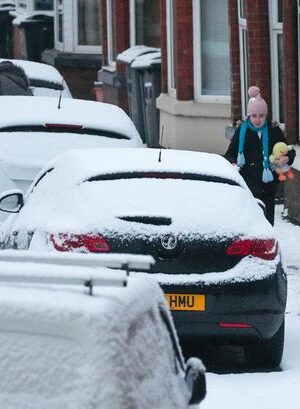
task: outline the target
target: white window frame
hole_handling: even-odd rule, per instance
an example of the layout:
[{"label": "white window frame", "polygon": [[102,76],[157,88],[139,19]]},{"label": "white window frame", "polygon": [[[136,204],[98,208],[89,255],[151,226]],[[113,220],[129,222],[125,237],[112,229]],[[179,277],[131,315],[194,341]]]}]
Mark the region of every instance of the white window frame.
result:
[{"label": "white window frame", "polygon": [[129,7],[130,5],[130,21],[129,25],[130,31],[130,47],[135,46],[136,44],[136,9],[135,0],[130,0]]},{"label": "white window frame", "polygon": [[[58,4],[58,0],[55,0],[54,3],[54,38],[55,48],[61,51],[63,51],[64,47],[64,42],[59,41],[58,36],[59,13]],[[62,25],[63,23],[62,30],[62,35],[64,41],[64,7],[65,5],[64,0],[63,0],[62,5]]]},{"label": "white window frame", "polygon": [[115,70],[116,66],[116,60],[113,59],[112,46],[113,46],[112,42],[113,36],[113,32],[112,21],[113,23],[112,13],[115,11],[112,9],[112,5],[111,0],[107,0],[106,2],[107,16],[107,52],[108,66]]},{"label": "white window frame", "polygon": [[242,119],[246,116],[246,112],[248,96],[247,92],[248,88],[248,76],[247,78],[248,71],[248,67],[245,67],[244,55],[247,55],[247,50],[244,50],[243,32],[247,35],[247,20],[241,17],[241,0],[237,0],[238,6],[238,19],[239,33],[240,65],[241,92],[241,101],[242,115]]},{"label": "white window frame", "polygon": [[[91,53],[89,54],[98,53],[98,54],[102,53],[102,46],[97,46],[79,45],[78,42],[78,0],[74,0],[73,17],[73,28],[74,26],[73,33],[73,48],[75,52],[86,53]],[[100,40],[100,31],[99,33],[99,42]]]},{"label": "white window frame", "polygon": [[201,52],[201,0],[193,0],[193,49],[194,71],[194,100],[197,102],[201,102],[210,103],[208,102],[217,103],[230,103],[231,99],[231,96],[213,95],[202,95],[202,79],[201,73],[202,69]]},{"label": "white window frame", "polygon": [[174,86],[175,82],[174,61],[174,55],[175,49],[174,51],[173,34],[174,27],[173,16],[173,0],[167,0],[166,5],[166,11],[167,43],[167,62],[168,70],[167,74],[168,82],[168,94],[171,96],[176,98],[176,89]]},{"label": "white window frame", "polygon": [[269,0],[269,6],[270,36],[271,65],[271,72],[272,94],[272,106],[273,118],[279,121],[280,115],[280,108],[279,99],[280,98],[279,91],[279,75],[278,42],[278,36],[283,34],[283,24],[278,22],[278,0]]},{"label": "white window frame", "polygon": [[[54,26],[55,48],[59,50],[64,52],[88,54],[102,54],[102,46],[88,46],[78,45],[78,0],[63,0],[63,11],[62,15],[63,25],[63,42],[58,41],[58,0],[54,0]],[[99,37],[100,39],[100,32]]]}]

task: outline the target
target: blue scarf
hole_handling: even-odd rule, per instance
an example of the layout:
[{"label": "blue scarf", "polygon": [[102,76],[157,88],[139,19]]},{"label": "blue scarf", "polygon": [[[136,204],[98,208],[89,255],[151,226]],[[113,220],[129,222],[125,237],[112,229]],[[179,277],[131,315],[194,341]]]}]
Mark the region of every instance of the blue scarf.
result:
[{"label": "blue scarf", "polygon": [[239,146],[237,160],[237,164],[241,169],[245,164],[244,149],[245,139],[246,133],[248,128],[255,132],[263,131],[262,132],[263,158],[263,170],[262,181],[265,183],[272,182],[274,178],[272,173],[269,167],[269,156],[268,133],[268,127],[266,121],[262,127],[258,128],[252,125],[248,118],[241,126],[239,138]]}]

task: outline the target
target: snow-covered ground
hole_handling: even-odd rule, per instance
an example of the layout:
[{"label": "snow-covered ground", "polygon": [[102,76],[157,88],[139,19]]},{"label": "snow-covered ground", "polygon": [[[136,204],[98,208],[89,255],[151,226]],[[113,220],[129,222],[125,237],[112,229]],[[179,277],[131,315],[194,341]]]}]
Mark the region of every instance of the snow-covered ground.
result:
[{"label": "snow-covered ground", "polygon": [[281,216],[283,205],[277,205],[275,228],[278,234],[288,278],[288,300],[286,313],[285,348],[281,367],[282,371],[266,373],[237,373],[219,374],[207,372],[207,396],[201,405],[201,409],[284,409],[295,409],[299,407],[300,365],[300,226],[296,226],[283,220]]}]

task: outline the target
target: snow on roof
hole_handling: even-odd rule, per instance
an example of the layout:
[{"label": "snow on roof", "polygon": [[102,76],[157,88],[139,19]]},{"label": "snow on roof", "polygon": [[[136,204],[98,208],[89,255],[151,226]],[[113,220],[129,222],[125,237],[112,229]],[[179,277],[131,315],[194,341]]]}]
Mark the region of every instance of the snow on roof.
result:
[{"label": "snow on roof", "polygon": [[36,79],[48,81],[56,83],[60,85],[62,84],[63,77],[56,68],[47,64],[24,60],[12,59],[0,59],[0,63],[3,61],[10,61],[14,64],[19,66],[23,68],[28,78],[32,79]]},{"label": "snow on roof", "polygon": [[32,125],[55,124],[63,124],[80,125],[85,128],[111,131],[121,133],[131,139],[139,139],[136,129],[132,121],[122,109],[115,105],[92,101],[64,98],[61,102],[60,110],[58,107],[58,99],[51,97],[39,97],[9,96],[2,96],[0,99],[0,110],[1,114],[0,123],[0,129],[6,127],[13,126]]},{"label": "snow on roof", "polygon": [[[31,194],[27,195],[25,204],[15,221],[14,229],[27,229],[41,231],[42,237],[36,234],[32,242],[32,249],[38,249],[43,238],[43,232],[71,232],[82,233],[98,231],[102,233],[114,231],[124,235],[129,234],[151,236],[169,232],[170,228],[184,234],[193,235],[200,231],[202,235],[214,236],[241,235],[266,237],[273,237],[273,231],[239,173],[220,155],[187,151],[163,150],[161,154],[161,162],[158,162],[159,149],[116,149],[104,150],[81,150],[68,152],[51,162],[40,174],[53,167],[52,171],[46,174]],[[136,171],[189,173],[207,176],[212,175],[238,183],[234,186],[227,183],[210,183],[193,180],[146,178],[148,179],[120,179],[102,182],[82,182],[99,175]],[[172,219],[172,225],[157,226],[126,222],[122,218],[126,216],[141,216],[166,217]]]}]

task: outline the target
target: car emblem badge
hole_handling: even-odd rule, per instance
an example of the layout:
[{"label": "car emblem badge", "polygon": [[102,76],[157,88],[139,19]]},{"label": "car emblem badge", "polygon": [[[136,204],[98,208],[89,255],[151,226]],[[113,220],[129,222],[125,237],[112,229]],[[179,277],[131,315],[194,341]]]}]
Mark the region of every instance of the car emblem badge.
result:
[{"label": "car emblem badge", "polygon": [[176,248],[177,246],[177,237],[173,234],[166,234],[168,235],[164,235],[161,239],[161,244],[164,249],[168,250],[172,250]]}]

